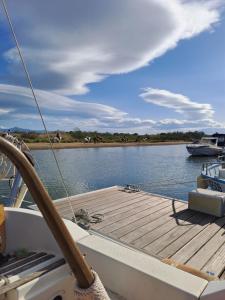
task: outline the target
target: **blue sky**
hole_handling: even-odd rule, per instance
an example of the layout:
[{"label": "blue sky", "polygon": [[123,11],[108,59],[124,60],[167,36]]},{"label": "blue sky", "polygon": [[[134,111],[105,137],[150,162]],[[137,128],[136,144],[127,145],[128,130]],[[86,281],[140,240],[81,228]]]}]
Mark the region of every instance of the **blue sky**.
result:
[{"label": "blue sky", "polygon": [[[223,132],[225,127],[224,113],[225,77],[225,27],[224,0],[190,1],[173,0],[169,1],[155,0],[131,0],[117,1],[89,0],[67,0],[67,7],[60,1],[47,0],[47,2],[31,0],[21,0],[19,4],[12,0],[7,0],[8,6],[36,92],[48,129],[71,130],[78,127],[83,130],[118,131],[148,133],[175,130],[204,130],[208,132],[218,131]],[[5,128],[16,126],[41,130],[42,126],[30,93],[18,56],[2,11],[0,21],[0,59],[0,127]],[[51,9],[54,2],[54,10]]]},{"label": "blue sky", "polygon": [[171,118],[178,115],[173,111],[153,105],[151,107],[139,99],[140,89],[149,86],[168,90],[185,95],[198,102],[202,102],[211,103],[216,111],[216,117],[223,123],[225,110],[223,108],[225,100],[225,66],[225,41],[223,38],[225,35],[225,20],[223,19],[213,32],[207,32],[189,40],[181,41],[175,49],[170,50],[161,57],[157,58],[148,66],[125,75],[121,75],[111,76],[100,83],[90,85],[90,94],[79,98],[84,100],[89,98],[98,101],[112,105],[116,103],[118,108],[126,111],[135,116],[138,110],[143,118],[148,118],[150,116],[155,119],[168,117],[168,112]]}]

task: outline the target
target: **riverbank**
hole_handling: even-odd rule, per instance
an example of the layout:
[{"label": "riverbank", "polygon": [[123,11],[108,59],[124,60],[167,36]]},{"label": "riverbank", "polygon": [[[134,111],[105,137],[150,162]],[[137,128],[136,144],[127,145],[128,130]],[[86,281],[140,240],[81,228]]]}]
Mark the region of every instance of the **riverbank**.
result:
[{"label": "riverbank", "polygon": [[[175,145],[186,144],[189,142],[181,141],[173,141],[171,142],[162,142],[150,143],[144,142],[140,143],[136,142],[128,143],[81,143],[78,142],[74,143],[54,143],[53,145],[54,149],[66,149],[87,148],[93,148],[114,147],[124,147],[145,146],[154,146],[171,145]],[[49,143],[27,143],[28,147],[33,150],[39,150],[50,149],[50,147]]]}]

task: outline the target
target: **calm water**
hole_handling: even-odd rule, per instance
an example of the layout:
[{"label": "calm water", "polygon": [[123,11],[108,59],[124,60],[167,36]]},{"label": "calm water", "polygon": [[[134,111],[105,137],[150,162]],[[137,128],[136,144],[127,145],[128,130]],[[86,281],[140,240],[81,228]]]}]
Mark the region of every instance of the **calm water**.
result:
[{"label": "calm water", "polygon": [[[192,190],[196,185],[195,181],[201,170],[202,163],[216,158],[190,158],[184,145],[174,145],[172,146],[134,147],[78,149],[70,149],[56,150],[56,154],[66,183],[69,194],[73,195],[102,188],[118,185],[134,184],[139,186],[143,191],[151,192],[161,194],[186,200],[188,191]],[[36,150],[32,152],[36,161],[36,167],[39,174],[53,199],[60,198],[66,196],[65,192],[52,155],[51,151],[47,150]],[[31,201],[31,197],[28,195],[25,200]],[[3,190],[2,183],[0,183],[1,193]],[[1,194],[7,194],[7,189]]]},{"label": "calm water", "polygon": [[[161,194],[186,200],[188,191],[196,187],[196,178],[199,174],[203,162],[212,160],[216,158],[190,158],[184,145],[173,145],[171,146],[137,147],[105,148],[81,149],[70,149],[56,150],[56,154],[70,195],[73,195],[97,189],[118,185],[134,184],[139,186],[144,191]],[[44,183],[53,199],[57,199],[66,195],[52,155],[51,151],[47,150],[35,150],[33,154],[37,163],[37,169]]]}]

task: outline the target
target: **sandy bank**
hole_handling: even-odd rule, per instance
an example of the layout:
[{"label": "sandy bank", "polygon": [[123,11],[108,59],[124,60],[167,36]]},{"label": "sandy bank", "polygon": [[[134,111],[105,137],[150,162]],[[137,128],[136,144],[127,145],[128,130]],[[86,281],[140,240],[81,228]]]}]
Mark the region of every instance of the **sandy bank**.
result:
[{"label": "sandy bank", "polygon": [[[83,148],[93,148],[112,147],[122,147],[141,146],[150,146],[169,145],[173,145],[186,144],[189,142],[180,141],[178,142],[169,142],[149,143],[134,143],[136,142],[128,143],[96,143],[98,144],[90,143],[85,143],[87,144],[81,143],[54,143],[53,146],[56,149],[64,149]],[[26,144],[28,145],[30,149],[50,149],[50,145],[47,143],[30,143]]]}]

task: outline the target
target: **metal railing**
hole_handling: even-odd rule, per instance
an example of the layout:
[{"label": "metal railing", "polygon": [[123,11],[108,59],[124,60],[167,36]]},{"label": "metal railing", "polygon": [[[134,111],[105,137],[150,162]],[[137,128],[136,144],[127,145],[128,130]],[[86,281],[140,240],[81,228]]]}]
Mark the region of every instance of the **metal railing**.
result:
[{"label": "metal railing", "polygon": [[214,177],[218,177],[219,175],[219,167],[222,166],[223,163],[221,162],[216,162],[218,163],[212,162],[214,163],[204,163],[202,166],[202,173],[207,176]]}]

